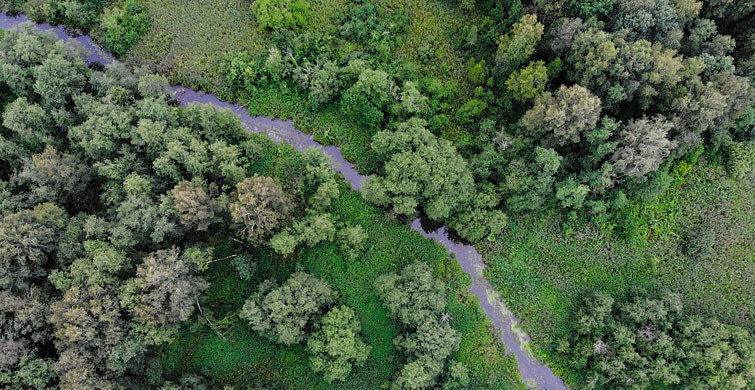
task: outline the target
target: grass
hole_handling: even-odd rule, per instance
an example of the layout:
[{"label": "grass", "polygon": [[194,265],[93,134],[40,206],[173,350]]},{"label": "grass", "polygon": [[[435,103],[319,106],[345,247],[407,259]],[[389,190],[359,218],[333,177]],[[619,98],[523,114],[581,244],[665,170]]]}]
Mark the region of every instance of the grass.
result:
[{"label": "grass", "polygon": [[[483,248],[489,266],[485,273],[515,313],[524,320],[522,325],[533,337],[534,346],[549,364],[572,381],[578,380],[578,374],[567,370],[554,351],[555,342],[569,331],[571,316],[585,296],[597,291],[604,291],[620,297],[636,289],[656,290],[667,289],[681,293],[688,309],[702,315],[710,315],[748,329],[755,327],[755,287],[751,281],[755,271],[755,197],[752,180],[739,182],[728,178],[722,168],[703,163],[695,167],[682,186],[671,190],[656,203],[640,208],[653,211],[650,215],[660,220],[672,221],[671,225],[662,227],[669,233],[652,235],[646,240],[628,242],[585,225],[569,235],[563,234],[561,218],[551,216],[533,216],[514,221],[506,235],[497,243]],[[694,259],[685,255],[682,249],[689,232],[706,227],[713,230],[716,244],[713,256],[707,259]]]}]

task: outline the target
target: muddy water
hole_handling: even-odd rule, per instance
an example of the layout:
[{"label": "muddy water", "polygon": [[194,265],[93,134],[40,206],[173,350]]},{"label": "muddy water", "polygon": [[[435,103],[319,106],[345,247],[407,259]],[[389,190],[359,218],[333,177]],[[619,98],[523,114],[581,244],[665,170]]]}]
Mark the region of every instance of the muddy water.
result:
[{"label": "muddy water", "polygon": [[[411,228],[426,237],[435,241],[447,249],[458,261],[464,271],[471,276],[472,282],[470,292],[477,297],[486,314],[500,334],[501,340],[516,357],[519,370],[525,383],[531,388],[550,390],[559,390],[567,388],[561,379],[554,374],[549,368],[535,359],[526,347],[529,337],[517,327],[519,321],[503,303],[500,297],[483,274],[485,266],[481,256],[473,246],[456,241],[450,236],[447,228],[443,226],[434,226],[431,221],[422,220],[418,218],[412,222]],[[249,132],[266,134],[276,142],[284,142],[290,144],[297,150],[302,150],[312,147],[321,148],[330,156],[334,169],[343,175],[353,190],[360,190],[367,177],[358,174],[353,165],[344,159],[339,148],[332,146],[323,146],[313,140],[311,136],[296,129],[290,120],[276,120],[265,117],[252,117],[244,107],[219,100],[215,95],[195,91],[181,86],[170,88],[170,92],[183,106],[192,103],[203,103],[230,110],[238,116]],[[102,49],[88,36],[73,36],[61,28],[39,23],[37,28],[53,31],[60,39],[75,41],[90,52],[85,61],[106,64],[116,61],[111,55]],[[0,28],[8,29],[28,20],[22,15],[13,17],[0,13]]]}]

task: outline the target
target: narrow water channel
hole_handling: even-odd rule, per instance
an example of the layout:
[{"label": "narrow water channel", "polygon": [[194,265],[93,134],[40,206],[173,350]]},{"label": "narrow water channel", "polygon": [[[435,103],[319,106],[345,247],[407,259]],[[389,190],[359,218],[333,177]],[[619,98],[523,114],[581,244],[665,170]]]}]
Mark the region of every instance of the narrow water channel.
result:
[{"label": "narrow water channel", "polygon": [[[483,275],[485,265],[481,256],[472,245],[458,242],[451,238],[448,229],[444,226],[438,226],[431,221],[427,221],[417,218],[412,223],[411,228],[427,238],[433,240],[444,247],[456,258],[464,272],[470,275],[472,282],[470,292],[476,296],[485,312],[510,352],[515,355],[522,378],[529,388],[548,390],[567,390],[565,384],[550,368],[536,360],[526,348],[529,337],[517,327],[519,321],[504,304],[499,295]],[[296,129],[291,120],[276,120],[265,117],[252,117],[244,107],[222,101],[214,95],[196,91],[180,86],[170,87],[170,92],[181,105],[192,103],[210,104],[219,108],[231,110],[242,122],[249,132],[266,134],[277,143],[282,142],[288,143],[298,150],[303,150],[311,147],[322,148],[330,157],[334,169],[342,174],[353,190],[359,191],[367,178],[356,171],[354,165],[345,160],[339,148],[334,146],[324,146],[313,140],[312,136]],[[90,53],[84,60],[89,63],[98,62],[102,64],[108,64],[116,61],[114,57],[96,44],[89,36],[83,35],[75,36],[58,27],[54,27],[47,24],[35,24],[40,30],[52,30],[61,40],[75,41]],[[0,13],[0,28],[9,29],[28,20],[24,15],[12,16]]]}]

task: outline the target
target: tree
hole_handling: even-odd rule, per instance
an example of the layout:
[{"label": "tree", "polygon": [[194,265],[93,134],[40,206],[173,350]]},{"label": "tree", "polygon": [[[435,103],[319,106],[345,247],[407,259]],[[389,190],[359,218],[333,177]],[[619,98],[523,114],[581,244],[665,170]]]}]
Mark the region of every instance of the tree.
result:
[{"label": "tree", "polygon": [[333,241],[336,233],[336,228],[332,220],[331,215],[326,213],[322,214],[310,213],[310,214],[294,222],[292,226],[275,235],[270,241],[270,245],[276,252],[285,255],[291,255],[299,245],[304,244],[311,247],[323,241]]},{"label": "tree", "polygon": [[246,301],[239,315],[242,318],[248,320],[253,330],[261,333],[273,341],[287,345],[297,344],[303,341],[308,330],[317,318],[321,314],[334,303],[337,295],[326,283],[303,272],[295,272],[283,285],[277,286],[271,279],[260,285],[258,292]]},{"label": "tree", "polygon": [[670,47],[677,47],[682,34],[679,24],[677,13],[668,0],[618,0],[616,6],[616,11],[612,19],[613,31],[624,29],[628,30],[627,38],[632,41],[643,39],[653,42],[660,42]]},{"label": "tree", "polygon": [[430,109],[428,102],[428,98],[422,94],[414,83],[410,81],[405,81],[400,97],[400,111],[406,115],[421,115],[427,113]]},{"label": "tree", "polygon": [[[11,372],[5,373],[0,373],[0,386],[6,389],[14,389],[45,390],[56,389],[57,376],[53,369],[53,365],[49,359],[41,359],[32,354],[22,356],[16,369]],[[4,352],[9,350],[3,349]]]},{"label": "tree", "polygon": [[53,285],[59,290],[66,291],[73,286],[97,286],[104,287],[120,285],[119,274],[129,267],[130,262],[124,251],[118,249],[111,244],[103,241],[90,240],[83,243],[84,255],[74,260],[67,269],[53,271],[49,278]]},{"label": "tree", "polygon": [[40,96],[43,107],[54,108],[59,108],[71,102],[74,96],[84,91],[88,78],[89,73],[83,61],[77,58],[73,59],[60,54],[51,54],[38,66],[33,69],[35,81],[33,87],[34,92]]},{"label": "tree", "polygon": [[428,265],[418,262],[414,262],[404,268],[400,274],[390,273],[382,275],[376,279],[375,286],[390,314],[409,327],[416,328],[423,324],[435,321],[440,319],[440,313],[446,306],[445,284],[441,281],[434,278]]},{"label": "tree", "polygon": [[443,363],[436,360],[429,356],[423,356],[418,359],[412,361],[403,366],[398,377],[391,386],[391,390],[419,390],[431,388],[435,383],[437,378],[443,369]]},{"label": "tree", "polygon": [[438,138],[426,129],[426,121],[417,118],[413,118],[400,124],[395,132],[382,131],[373,136],[372,149],[388,159],[384,168],[385,174],[370,181],[365,187],[365,197],[378,204],[384,205],[393,204],[393,208],[397,213],[411,216],[416,214],[418,206],[422,206],[432,219],[443,220],[449,217],[473,191],[473,179],[464,160],[449,142]]},{"label": "tree", "polygon": [[679,294],[666,293],[659,297],[636,296],[627,301],[617,302],[607,294],[597,294],[587,300],[575,319],[571,340],[562,344],[561,349],[570,353],[572,365],[587,372],[586,388],[609,388],[626,389],[676,387],[688,389],[707,388],[745,389],[755,376],[752,370],[755,359],[755,341],[747,331],[741,328],[721,324],[714,320],[704,320],[686,315]]},{"label": "tree", "polygon": [[[46,265],[56,247],[57,238],[65,219],[56,217],[52,218],[54,214],[66,215],[62,210],[53,205],[42,205],[32,210],[23,210],[19,212],[5,215],[0,222],[0,288],[6,290],[27,290],[34,279],[45,278],[47,272]],[[45,219],[44,212],[50,212],[49,223]]]},{"label": "tree", "polygon": [[585,132],[593,130],[599,118],[601,110],[601,100],[585,88],[579,85],[568,87],[561,85],[554,95],[548,92],[538,97],[533,108],[527,111],[522,118],[522,123],[531,135],[536,138],[545,137],[545,143],[564,146],[570,143],[578,143]]},{"label": "tree", "polygon": [[533,53],[544,32],[544,26],[537,22],[537,16],[534,14],[523,15],[520,21],[514,24],[510,32],[500,37],[495,58],[496,64],[501,74],[508,74],[516,69],[523,63],[528,60]]},{"label": "tree", "polygon": [[658,169],[674,148],[676,144],[668,139],[667,134],[673,129],[673,124],[665,119],[661,114],[650,119],[645,118],[628,122],[619,133],[619,145],[612,158],[614,166],[620,174],[636,178],[641,178],[647,174]]},{"label": "tree", "polygon": [[514,99],[524,102],[529,101],[534,99],[544,91],[548,80],[547,69],[544,65],[544,61],[536,61],[530,63],[527,67],[519,69],[510,75],[506,82],[506,87],[513,95]]},{"label": "tree", "polygon": [[305,0],[257,0],[253,2],[252,7],[260,32],[268,28],[275,30],[286,29],[293,29],[306,26],[311,13],[309,3]]},{"label": "tree", "polygon": [[38,154],[32,155],[32,160],[35,179],[42,183],[50,186],[54,192],[63,200],[69,200],[73,197],[78,196],[85,191],[87,185],[90,178],[90,171],[89,167],[82,163],[73,155],[66,153],[60,153],[54,148],[48,145],[42,153]]},{"label": "tree", "polygon": [[365,69],[360,73],[357,81],[349,88],[344,92],[341,102],[341,110],[354,121],[367,127],[375,127],[379,125],[383,122],[384,112],[388,105],[394,98],[393,94],[394,84],[390,77],[386,72],[379,70]]},{"label": "tree", "polygon": [[536,147],[534,159],[534,163],[518,159],[511,161],[506,170],[507,174],[502,185],[507,194],[507,206],[515,211],[534,210],[538,209],[553,192],[553,184],[555,180],[555,176],[561,166],[563,159],[555,150]]},{"label": "tree", "polygon": [[202,291],[209,287],[209,284],[200,277],[194,275],[195,271],[192,263],[184,256],[180,256],[178,248],[174,247],[168,250],[162,250],[149,254],[137,268],[136,277],[133,281],[136,292],[132,309],[135,319],[150,326],[161,327],[168,327],[188,319],[194,311],[195,303]]},{"label": "tree", "polygon": [[554,54],[560,57],[567,53],[575,37],[584,32],[587,28],[581,18],[562,18],[549,34],[550,36],[547,42],[549,48]]},{"label": "tree", "polygon": [[31,102],[25,97],[19,97],[7,106],[3,113],[3,126],[13,131],[18,137],[20,141],[28,144],[31,148],[36,149],[43,144],[52,142],[52,134],[53,128],[47,115],[43,109],[38,105]]},{"label": "tree", "polygon": [[201,185],[192,182],[182,181],[171,190],[175,206],[178,211],[179,217],[183,224],[194,228],[199,231],[206,231],[210,225],[218,221],[216,214],[219,210],[219,206],[216,200],[212,198],[204,189]]},{"label": "tree", "polygon": [[28,356],[49,341],[51,334],[51,330],[47,320],[49,313],[49,298],[43,289],[35,286],[27,290],[14,294],[7,290],[0,291],[0,344],[4,353],[0,360],[0,371],[7,371],[13,366],[18,364],[23,365],[24,356]]},{"label": "tree", "polygon": [[230,204],[230,210],[233,221],[241,225],[241,236],[253,242],[259,242],[276,229],[289,217],[292,207],[286,195],[272,178],[255,175],[253,178],[248,178],[237,184],[235,198]]},{"label": "tree", "polygon": [[147,178],[133,173],[127,176],[123,184],[123,189],[126,197],[120,201],[114,209],[116,216],[116,221],[110,229],[111,240],[115,245],[123,248],[162,242],[169,237],[178,235],[178,231],[175,210],[169,203],[170,198],[166,195],[162,195],[159,199],[156,199],[153,183]]},{"label": "tree", "polygon": [[354,366],[359,367],[363,365],[369,355],[371,348],[359,338],[360,325],[353,310],[345,306],[339,306],[330,310],[316,327],[314,333],[307,339],[307,348],[311,355],[310,359],[313,371],[318,372],[324,372],[326,381],[331,382],[335,380],[345,380]]},{"label": "tree", "polygon": [[54,367],[60,376],[61,387],[68,389],[84,389],[88,386],[107,388],[113,385],[107,378],[106,363],[110,355],[123,340],[127,333],[128,324],[121,315],[121,309],[112,287],[92,286],[74,286],[64,293],[62,299],[52,304],[50,322],[55,330],[55,345],[60,354],[60,356]]},{"label": "tree", "polygon": [[625,101],[636,101],[641,109],[645,110],[655,102],[671,97],[682,80],[684,65],[680,56],[673,50],[664,48],[660,43],[653,44],[644,40],[628,42],[621,33],[613,34],[591,28],[576,36],[573,41],[567,61],[573,67],[568,76],[572,81],[586,88],[601,98],[604,108],[615,110],[618,103]]}]

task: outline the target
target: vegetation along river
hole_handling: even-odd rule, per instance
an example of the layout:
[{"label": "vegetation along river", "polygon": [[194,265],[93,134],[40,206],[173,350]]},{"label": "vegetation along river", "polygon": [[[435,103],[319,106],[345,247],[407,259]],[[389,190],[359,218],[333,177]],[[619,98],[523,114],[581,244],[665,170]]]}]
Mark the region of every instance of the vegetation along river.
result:
[{"label": "vegetation along river", "polygon": [[[450,237],[447,227],[435,225],[430,221],[418,218],[412,222],[412,229],[442,245],[456,258],[464,272],[470,275],[472,282],[470,292],[476,296],[485,312],[499,333],[502,341],[517,359],[518,368],[525,383],[532,388],[548,390],[566,389],[565,384],[550,368],[536,360],[526,347],[529,337],[516,326],[520,322],[503,303],[499,295],[483,275],[485,265],[481,256],[472,245],[459,242]],[[370,178],[359,174],[351,163],[345,160],[339,148],[332,146],[323,146],[313,140],[311,136],[296,129],[290,120],[275,120],[265,117],[252,117],[244,107],[219,100],[215,95],[195,91],[180,85],[170,88],[170,94],[183,105],[194,103],[210,104],[219,108],[231,110],[251,133],[265,133],[276,142],[284,142],[290,144],[297,150],[302,150],[312,147],[320,148],[330,156],[334,169],[343,175],[353,190],[360,190],[364,182]],[[100,63],[104,65],[117,61],[114,57],[96,44],[90,37],[85,35],[75,36],[60,27],[55,27],[45,24],[37,24],[38,29],[53,31],[60,39],[74,41],[88,50],[89,54],[84,60],[89,63]],[[24,15],[11,16],[0,13],[0,28],[9,29],[28,20]]]}]

